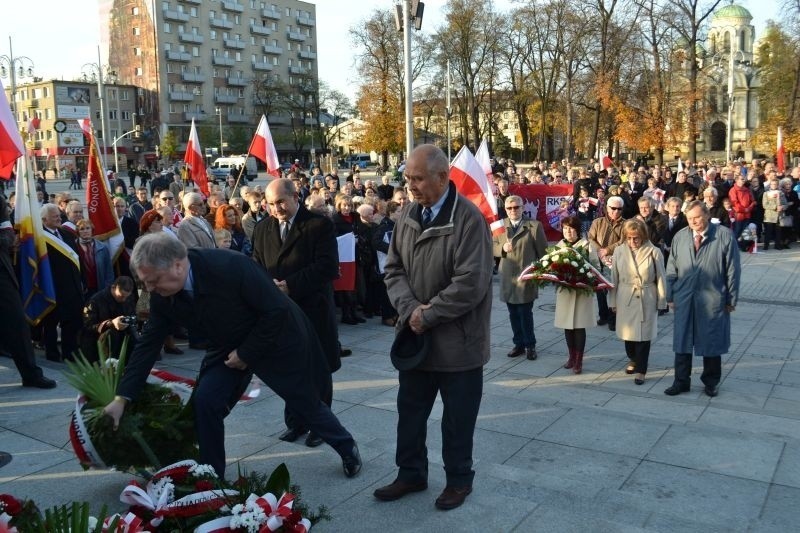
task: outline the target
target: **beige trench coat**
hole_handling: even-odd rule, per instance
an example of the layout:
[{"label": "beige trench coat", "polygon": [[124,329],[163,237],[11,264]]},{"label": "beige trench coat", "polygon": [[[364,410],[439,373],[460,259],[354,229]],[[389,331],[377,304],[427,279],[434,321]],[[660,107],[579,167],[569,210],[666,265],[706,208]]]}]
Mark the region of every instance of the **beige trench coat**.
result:
[{"label": "beige trench coat", "polygon": [[[582,329],[594,327],[596,323],[597,307],[595,295],[556,286],[556,306],[554,322],[554,327],[562,329]],[[589,243],[585,239],[581,239],[574,245],[588,247]],[[557,247],[566,247],[564,240],[557,242]]]},{"label": "beige trench coat", "polygon": [[616,308],[616,333],[618,338],[625,341],[649,341],[655,339],[657,332],[657,310],[667,308],[664,261],[661,252],[649,242],[645,242],[636,252],[635,258],[627,243],[617,247],[614,253],[611,269],[613,289],[609,290],[608,297],[609,308]]},{"label": "beige trench coat", "polygon": [[518,277],[524,268],[537,261],[545,254],[547,242],[542,224],[537,221],[529,220],[520,220],[520,226],[510,241],[512,245],[512,251],[507,253],[502,250],[504,244],[509,241],[508,236],[511,230],[511,221],[507,217],[504,221],[506,232],[493,238],[494,257],[501,257],[498,271],[500,279],[500,300],[507,303],[520,304],[533,302],[538,296],[538,288],[536,284],[528,281],[518,281]]}]

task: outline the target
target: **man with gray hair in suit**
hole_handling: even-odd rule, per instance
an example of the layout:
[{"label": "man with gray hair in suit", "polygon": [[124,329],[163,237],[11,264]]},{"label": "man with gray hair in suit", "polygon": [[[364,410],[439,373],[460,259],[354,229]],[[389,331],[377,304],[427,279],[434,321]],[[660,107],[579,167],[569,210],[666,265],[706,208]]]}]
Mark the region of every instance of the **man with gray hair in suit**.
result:
[{"label": "man with gray hair in suit", "polygon": [[185,244],[187,248],[216,248],[213,229],[204,217],[206,209],[202,196],[198,193],[188,193],[184,195],[182,202],[185,213],[184,218],[179,225],[177,230],[177,234],[180,240]]}]

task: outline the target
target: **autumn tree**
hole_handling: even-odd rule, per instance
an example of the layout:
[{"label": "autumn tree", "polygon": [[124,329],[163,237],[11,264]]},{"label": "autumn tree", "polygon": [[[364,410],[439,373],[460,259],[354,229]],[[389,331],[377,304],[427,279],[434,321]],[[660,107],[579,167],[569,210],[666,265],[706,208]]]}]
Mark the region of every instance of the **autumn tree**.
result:
[{"label": "autumn tree", "polygon": [[178,143],[174,130],[168,129],[164,135],[159,146],[161,157],[169,162],[173,161],[177,153]]}]

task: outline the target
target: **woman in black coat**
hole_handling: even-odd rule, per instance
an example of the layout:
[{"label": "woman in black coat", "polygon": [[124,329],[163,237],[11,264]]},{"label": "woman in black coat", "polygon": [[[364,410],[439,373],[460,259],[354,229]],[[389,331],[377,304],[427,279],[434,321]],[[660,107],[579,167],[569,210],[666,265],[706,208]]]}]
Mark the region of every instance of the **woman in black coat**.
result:
[{"label": "woman in black coat", "polygon": [[[353,232],[357,239],[356,250],[356,260],[359,256],[358,236],[365,233],[361,227],[362,223],[357,212],[353,210],[353,204],[351,196],[340,194],[336,196],[334,204],[336,210],[332,217],[337,237]],[[357,308],[357,294],[354,289],[353,291],[335,291],[336,302],[340,305],[342,312],[341,322],[345,324],[354,325],[365,322],[365,318],[358,313]],[[358,286],[358,278],[355,285]]]}]

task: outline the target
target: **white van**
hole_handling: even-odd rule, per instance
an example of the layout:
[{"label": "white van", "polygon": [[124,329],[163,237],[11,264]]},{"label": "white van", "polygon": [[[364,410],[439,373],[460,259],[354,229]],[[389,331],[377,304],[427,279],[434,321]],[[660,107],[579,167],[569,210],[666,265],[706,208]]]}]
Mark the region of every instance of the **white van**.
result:
[{"label": "white van", "polygon": [[361,169],[365,169],[367,166],[372,164],[372,161],[370,155],[365,153],[360,154],[353,154],[346,159],[349,169],[356,165]]},{"label": "white van", "polygon": [[[245,167],[244,176],[250,181],[256,179],[258,174],[256,159],[253,156],[247,157],[240,155],[238,156],[230,156],[217,158],[213,163],[210,169],[213,176],[217,179],[226,179],[234,166],[239,170],[243,164]],[[235,175],[238,176],[238,170]]]}]

